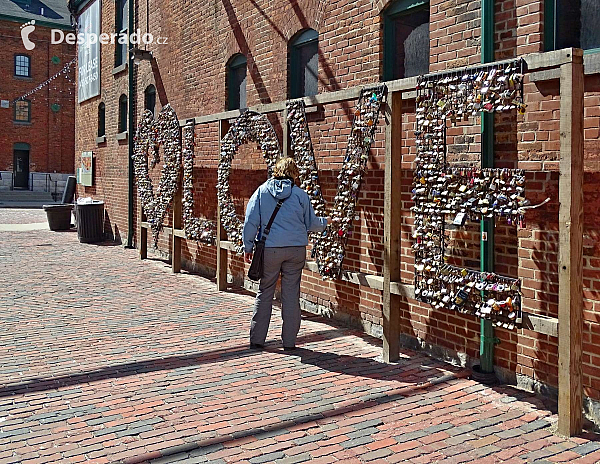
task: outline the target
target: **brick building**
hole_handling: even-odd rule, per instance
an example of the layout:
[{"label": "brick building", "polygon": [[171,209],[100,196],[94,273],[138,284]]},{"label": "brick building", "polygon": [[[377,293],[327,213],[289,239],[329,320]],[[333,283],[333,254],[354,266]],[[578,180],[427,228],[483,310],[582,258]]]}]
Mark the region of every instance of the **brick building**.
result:
[{"label": "brick building", "polygon": [[[135,2],[134,29],[167,38],[169,43],[143,46],[154,55],[134,66],[133,95],[129,95],[127,62],[116,44],[101,47],[101,95],[76,106],[76,152],[94,151],[94,186],[79,188],[79,194],[105,201],[112,234],[125,240],[128,228],[128,163],[127,102],[134,97],[136,123],[144,107],[157,111],[169,102],[181,121],[243,107],[264,108],[290,98],[331,92],[387,81],[407,90],[402,97],[401,169],[395,179],[401,187],[400,260],[399,284],[409,288],[413,281],[411,189],[415,159],[415,94],[409,77],[482,63],[482,51],[491,44],[482,44],[482,4],[491,5],[488,0],[353,0],[299,0],[289,1],[203,0],[191,6],[182,1]],[[526,75],[524,88],[525,114],[496,114],[493,144],[496,166],[526,169],[528,193],[533,202],[549,197],[548,205],[528,213],[520,229],[499,222],[495,231],[494,259],[496,272],[522,280],[523,310],[547,322],[546,328],[496,329],[499,344],[494,351],[495,371],[503,380],[555,396],[559,382],[557,325],[559,302],[558,287],[560,116],[559,75],[539,64],[540,73]],[[598,420],[600,403],[600,297],[600,256],[597,184],[600,179],[600,55],[594,53],[600,42],[593,22],[599,18],[600,8],[592,1],[505,0],[492,2],[493,60],[510,59],[570,47],[585,48],[585,145],[583,275],[583,384],[586,411]],[[303,307],[310,311],[331,314],[374,335],[382,336],[384,295],[377,282],[384,273],[384,224],[385,130],[381,119],[358,203],[358,215],[344,264],[346,270],[375,279],[324,282],[317,273],[306,269],[302,289]],[[455,362],[471,364],[480,356],[480,325],[478,319],[417,302],[409,293],[399,299],[401,342]],[[354,100],[319,104],[307,115],[320,173],[321,186],[328,202],[334,197],[351,123]],[[205,117],[195,124],[194,194],[196,215],[215,220],[217,208],[216,186],[220,127],[216,118]],[[253,190],[266,178],[266,168],[259,150],[245,145],[234,160],[230,186],[240,214]],[[482,142],[479,117],[447,129],[449,159],[455,163],[479,160]],[[450,232],[450,260],[465,267],[480,268],[479,225],[468,224],[464,229]],[[214,276],[217,248],[188,240],[182,243],[184,266]],[[102,3],[101,32],[123,31],[126,2]],[[239,256],[229,260],[229,280],[242,285],[245,267]],[[269,112],[269,118],[284,145],[285,126],[281,112]],[[170,252],[169,234],[163,233],[158,249],[167,256]],[[135,196],[133,216],[136,240],[139,204]],[[72,2],[82,12],[90,2]],[[160,173],[152,173],[156,187]]]},{"label": "brick building", "polygon": [[[0,189],[32,189],[38,191],[49,190],[58,181],[57,189],[61,187],[65,178],[74,172],[74,74],[71,70],[70,81],[62,74],[47,85],[22,100],[15,100],[28,93],[63,69],[75,56],[75,44],[51,44],[51,30],[72,31],[70,14],[64,2],[57,0],[45,2],[1,0],[0,5],[0,96],[2,103],[0,110],[0,172],[2,176]],[[29,28],[30,33],[24,38],[32,43],[26,47],[22,36]]]}]

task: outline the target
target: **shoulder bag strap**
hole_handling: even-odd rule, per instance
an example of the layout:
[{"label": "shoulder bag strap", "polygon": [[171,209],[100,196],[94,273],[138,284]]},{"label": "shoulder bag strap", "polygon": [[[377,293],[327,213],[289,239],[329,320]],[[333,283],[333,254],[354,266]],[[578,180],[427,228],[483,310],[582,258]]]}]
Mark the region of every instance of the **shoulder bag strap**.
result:
[{"label": "shoulder bag strap", "polygon": [[[266,241],[266,239],[269,233],[270,233],[270,229],[275,219],[275,218],[283,203],[287,198],[281,200],[279,200],[270,218],[268,223],[265,228],[262,235],[261,240]],[[293,184],[292,187],[293,189]]]}]

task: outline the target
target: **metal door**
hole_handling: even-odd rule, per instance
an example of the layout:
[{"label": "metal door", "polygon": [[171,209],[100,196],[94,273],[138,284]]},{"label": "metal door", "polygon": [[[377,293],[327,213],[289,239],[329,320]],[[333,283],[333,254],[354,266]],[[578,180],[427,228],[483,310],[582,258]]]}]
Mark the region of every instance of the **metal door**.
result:
[{"label": "metal door", "polygon": [[29,150],[22,150],[14,149],[14,188],[28,189],[29,171]]}]

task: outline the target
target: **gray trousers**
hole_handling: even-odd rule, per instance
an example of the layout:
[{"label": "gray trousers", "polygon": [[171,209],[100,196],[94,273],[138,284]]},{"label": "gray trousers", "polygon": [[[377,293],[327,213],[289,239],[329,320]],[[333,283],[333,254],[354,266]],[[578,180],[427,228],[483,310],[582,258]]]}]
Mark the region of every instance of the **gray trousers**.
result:
[{"label": "gray trousers", "polygon": [[250,331],[250,343],[264,345],[267,334],[272,310],[272,306],[277,280],[281,273],[281,296],[283,325],[282,332],[283,347],[294,347],[300,326],[300,306],[299,302],[301,278],[306,256],[306,246],[295,247],[265,248],[264,253],[264,272],[259,285],[259,290],[256,297]]}]

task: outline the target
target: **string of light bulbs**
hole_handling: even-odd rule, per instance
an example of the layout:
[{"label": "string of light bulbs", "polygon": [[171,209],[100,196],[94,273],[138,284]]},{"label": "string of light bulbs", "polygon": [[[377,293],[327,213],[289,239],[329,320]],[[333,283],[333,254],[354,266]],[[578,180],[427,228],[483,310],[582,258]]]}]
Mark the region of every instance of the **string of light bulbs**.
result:
[{"label": "string of light bulbs", "polygon": [[[70,62],[65,65],[61,70],[40,84],[35,88],[14,100],[12,101],[13,105],[18,101],[25,100],[29,96],[37,92],[42,89],[48,85],[62,74],[68,75],[67,73],[71,71],[71,66],[76,62],[77,58],[73,58]],[[67,80],[71,82],[74,86],[74,82],[67,77]]]}]

